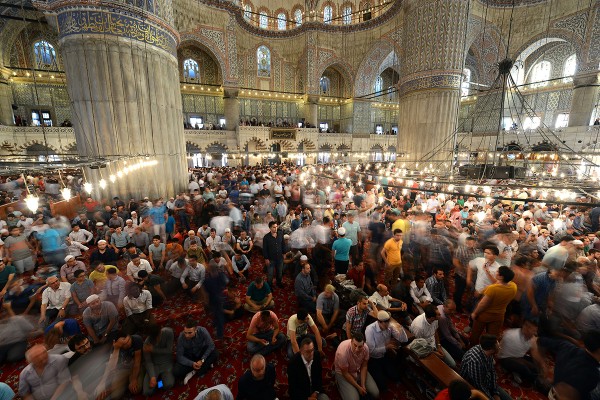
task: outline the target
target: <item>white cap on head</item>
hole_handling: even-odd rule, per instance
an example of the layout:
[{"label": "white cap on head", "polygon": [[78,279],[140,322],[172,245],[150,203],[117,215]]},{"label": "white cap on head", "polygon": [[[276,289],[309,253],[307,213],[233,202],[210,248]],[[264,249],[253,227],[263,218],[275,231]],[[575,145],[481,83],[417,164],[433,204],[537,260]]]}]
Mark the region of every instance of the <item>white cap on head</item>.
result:
[{"label": "white cap on head", "polygon": [[130,223],[131,222],[132,224],[133,220],[132,219],[128,219],[127,218],[126,223]]},{"label": "white cap on head", "polygon": [[86,303],[89,304],[97,300],[99,300],[99,296],[96,294],[92,294],[86,298]]},{"label": "white cap on head", "polygon": [[346,234],[346,229],[344,227],[340,227],[337,231],[338,235],[343,236],[347,235]]},{"label": "white cap on head", "polygon": [[383,310],[380,310],[377,314],[377,319],[380,321],[387,321],[390,319],[390,315],[387,311]]},{"label": "white cap on head", "polygon": [[71,260],[76,258],[72,255],[67,255],[64,260],[66,262],[70,261]]},{"label": "white cap on head", "polygon": [[99,239],[98,244],[107,244],[107,241],[105,240],[100,240]]},{"label": "white cap on head", "polygon": [[224,232],[229,233],[227,232],[231,232],[231,229],[230,228],[226,228]]},{"label": "white cap on head", "polygon": [[290,235],[288,234],[284,234],[283,238],[285,239],[283,240],[288,240],[290,239]]},{"label": "white cap on head", "polygon": [[300,260],[305,261],[309,260],[307,259],[309,258],[305,255],[302,255],[300,258]]}]

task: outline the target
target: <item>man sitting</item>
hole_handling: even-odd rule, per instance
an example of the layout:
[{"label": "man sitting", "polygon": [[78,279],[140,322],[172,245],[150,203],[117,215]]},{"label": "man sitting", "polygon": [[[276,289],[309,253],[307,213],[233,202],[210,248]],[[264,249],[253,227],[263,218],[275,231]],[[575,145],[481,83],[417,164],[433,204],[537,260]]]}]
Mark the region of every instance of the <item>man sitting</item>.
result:
[{"label": "man sitting", "polygon": [[301,272],[296,276],[295,283],[295,293],[299,306],[306,309],[311,313],[315,313],[316,309],[316,291],[310,276],[311,266],[307,263],[303,264]]},{"label": "man sitting", "polygon": [[42,302],[39,323],[47,326],[54,322],[62,320],[66,314],[66,308],[71,300],[71,294],[70,289],[71,285],[67,282],[60,282],[57,276],[52,276],[46,279],[46,288],[42,293]]},{"label": "man sitting", "polygon": [[126,293],[126,284],[125,279],[118,275],[118,270],[115,266],[106,267],[106,275],[107,279],[105,283],[104,288],[99,296],[104,300],[112,302],[118,309],[123,309],[123,301],[125,297]]},{"label": "man sitting", "polygon": [[427,340],[429,346],[436,355],[452,368],[456,366],[455,362],[448,352],[443,348],[440,342],[438,330],[438,320],[440,316],[439,310],[432,304],[430,304],[424,308],[424,313],[414,319],[410,327],[411,332],[415,335],[416,338],[422,338]]},{"label": "man sitting", "polygon": [[69,360],[61,355],[48,354],[48,352],[44,345],[40,344],[36,344],[26,352],[26,358],[29,363],[21,372],[19,378],[19,387],[18,394],[24,399],[35,399],[35,400],[60,398],[61,394],[64,393],[71,381],[71,377],[67,365]]},{"label": "man sitting", "polygon": [[362,333],[358,332],[353,334],[352,338],[344,341],[339,345],[336,351],[334,363],[335,371],[335,378],[341,398],[345,400],[358,400],[362,397],[369,395],[373,398],[379,398],[379,390],[375,382],[368,371],[369,349],[365,342],[365,338]]},{"label": "man sitting", "polygon": [[82,261],[78,261],[73,255],[69,255],[65,257],[65,264],[62,265],[60,269],[60,276],[62,281],[72,283],[76,280],[74,274],[77,270],[82,270],[85,272],[87,271],[87,267],[85,265]]},{"label": "man sitting", "polygon": [[203,376],[213,365],[217,360],[219,355],[214,343],[207,330],[203,327],[197,326],[196,322],[190,319],[187,322],[177,341],[176,362],[173,373],[176,379],[183,379],[184,385],[196,374]]},{"label": "man sitting", "polygon": [[[303,309],[299,309],[297,314],[292,315],[288,320],[287,329],[287,335],[289,340],[287,352],[288,359],[292,359],[293,355],[299,352],[299,344],[305,336],[312,339],[315,343],[319,352],[322,353],[322,349],[325,344],[325,340],[322,339],[319,331],[311,316],[309,315],[307,311]],[[311,328],[312,334],[308,334],[308,328]]]},{"label": "man sitting", "polygon": [[147,326],[151,323],[154,323],[154,318],[151,313],[152,305],[152,294],[147,290],[143,290],[138,284],[131,284],[127,289],[127,295],[123,301],[126,315],[126,319],[123,323],[123,331],[128,334],[144,331]]},{"label": "man sitting", "polygon": [[388,287],[382,284],[378,284],[376,292],[369,298],[369,301],[376,305],[378,310],[384,310],[392,314],[396,314],[403,320],[409,323],[410,325],[409,318],[410,320],[407,309],[407,304],[401,300],[393,297],[388,293],[390,293]]},{"label": "man sitting", "polygon": [[250,364],[250,370],[245,372],[240,379],[238,383],[238,389],[237,400],[273,400],[277,397],[275,390],[276,373],[275,368],[271,363],[267,364],[263,355],[259,354],[255,354],[251,359]]},{"label": "man sitting", "polygon": [[[206,270],[204,265],[198,263],[197,256],[196,258],[193,254],[188,260],[186,269],[181,273],[180,280],[181,286],[195,302],[200,302],[203,297],[203,291],[202,286],[206,276]],[[178,263],[172,263],[175,264],[180,264],[179,260]]]},{"label": "man sitting", "polygon": [[127,390],[133,395],[140,393],[142,389],[143,378],[142,359],[142,355],[143,339],[137,335],[130,335],[121,330],[117,335],[118,339],[114,341],[111,355],[102,378],[98,386],[96,394],[100,398],[105,398],[109,396],[115,399],[122,398]]},{"label": "man sitting", "polygon": [[94,345],[98,345],[111,342],[116,339],[116,335],[118,331],[118,313],[114,304],[108,301],[101,301],[98,295],[94,294],[85,299],[88,306],[83,313],[83,321],[89,336]]},{"label": "man sitting", "polygon": [[132,282],[136,282],[138,278],[138,272],[141,270],[145,270],[148,274],[152,274],[153,270],[150,264],[146,259],[142,259],[137,253],[127,265],[127,275],[128,279]]},{"label": "man sitting", "polygon": [[286,341],[286,336],[280,332],[279,324],[277,315],[273,311],[263,310],[254,315],[251,321],[246,337],[248,341],[247,347],[248,351],[252,354],[258,353],[266,356],[267,355],[284,345]]},{"label": "man sitting", "polygon": [[339,301],[339,297],[335,292],[335,287],[329,283],[325,288],[325,289],[317,298],[316,314],[317,320],[323,331],[324,336],[328,334],[340,319],[340,314]]},{"label": "man sitting", "polygon": [[304,338],[300,344],[300,350],[290,361],[287,371],[289,389],[288,391],[292,400],[304,400],[308,399],[319,400],[329,400],[329,397],[325,394],[322,382],[322,361],[321,354],[315,351],[315,347],[311,338]]},{"label": "man sitting", "polygon": [[269,284],[265,282],[263,277],[259,276],[252,282],[250,284],[247,290],[246,297],[246,301],[243,308],[252,313],[255,313],[262,310],[266,310],[274,308],[274,302],[272,299],[272,293]]}]

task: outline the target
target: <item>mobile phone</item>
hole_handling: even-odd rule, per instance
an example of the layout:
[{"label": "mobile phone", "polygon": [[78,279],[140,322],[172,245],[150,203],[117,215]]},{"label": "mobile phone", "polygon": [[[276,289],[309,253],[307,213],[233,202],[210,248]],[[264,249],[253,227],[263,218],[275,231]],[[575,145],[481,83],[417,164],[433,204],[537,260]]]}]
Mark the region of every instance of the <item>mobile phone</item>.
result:
[{"label": "mobile phone", "polygon": [[163,388],[163,381],[161,380],[160,379],[157,383],[157,388]]}]

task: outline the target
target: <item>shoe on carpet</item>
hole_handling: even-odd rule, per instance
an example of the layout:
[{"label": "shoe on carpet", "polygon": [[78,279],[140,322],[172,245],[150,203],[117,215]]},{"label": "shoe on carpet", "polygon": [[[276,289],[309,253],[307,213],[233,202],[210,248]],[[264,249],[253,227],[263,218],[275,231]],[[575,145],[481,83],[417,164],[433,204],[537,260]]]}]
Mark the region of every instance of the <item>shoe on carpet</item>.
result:
[{"label": "shoe on carpet", "polygon": [[194,370],[192,371],[191,371],[187,374],[186,375],[183,381],[183,384],[186,385],[189,381],[196,373],[196,371]]}]

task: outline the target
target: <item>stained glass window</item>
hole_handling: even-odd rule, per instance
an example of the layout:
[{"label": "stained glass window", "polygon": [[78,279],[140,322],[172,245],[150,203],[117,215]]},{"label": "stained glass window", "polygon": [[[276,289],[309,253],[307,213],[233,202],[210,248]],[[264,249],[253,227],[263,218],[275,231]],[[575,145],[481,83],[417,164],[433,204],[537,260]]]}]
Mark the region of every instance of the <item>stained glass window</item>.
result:
[{"label": "stained glass window", "polygon": [[300,26],[302,23],[302,11],[299,9],[297,9],[294,13],[294,18],[296,25],[296,26]]},{"label": "stained glass window", "polygon": [[257,64],[258,76],[263,77],[270,77],[271,73],[271,66],[270,51],[267,47],[263,45],[257,49]]},{"label": "stained glass window", "polygon": [[531,82],[536,84],[530,85],[533,87],[542,87],[547,85],[550,78],[551,72],[551,63],[548,61],[541,61],[534,66],[532,70],[530,83]]},{"label": "stained glass window", "polygon": [[285,14],[284,13],[280,13],[279,15],[278,13],[277,20],[278,30],[286,30],[286,26],[287,22],[286,19],[287,19]]},{"label": "stained glass window", "polygon": [[329,5],[328,5],[324,7],[323,12],[323,20],[325,24],[331,24],[332,20],[333,10],[331,6]]},{"label": "stained glass window", "polygon": [[57,69],[56,60],[56,53],[54,47],[46,41],[42,40],[34,43],[34,51],[36,63],[38,68],[46,68]]},{"label": "stained glass window", "polygon": [[344,25],[346,25],[351,24],[352,16],[352,8],[349,6],[348,6],[344,8],[342,14],[342,20]]},{"label": "stained glass window", "polygon": [[564,64],[563,73],[563,80],[564,82],[568,82],[572,81],[572,76],[575,74],[577,66],[577,59],[576,54],[572,54],[574,55],[569,56],[565,62]]},{"label": "stained glass window", "polygon": [[268,27],[268,18],[267,14],[263,11],[259,13],[259,27],[262,29],[267,29]]},{"label": "stained glass window", "polygon": [[383,80],[381,76],[378,76],[376,79],[374,89],[375,92],[381,92],[383,87]]},{"label": "stained glass window", "polygon": [[189,81],[199,81],[199,67],[197,62],[192,59],[186,59],[183,63],[183,67],[184,79],[186,82]]},{"label": "stained glass window", "polygon": [[324,94],[329,94],[330,88],[330,80],[328,77],[324,76],[323,75],[320,79],[320,85],[321,93]]}]

